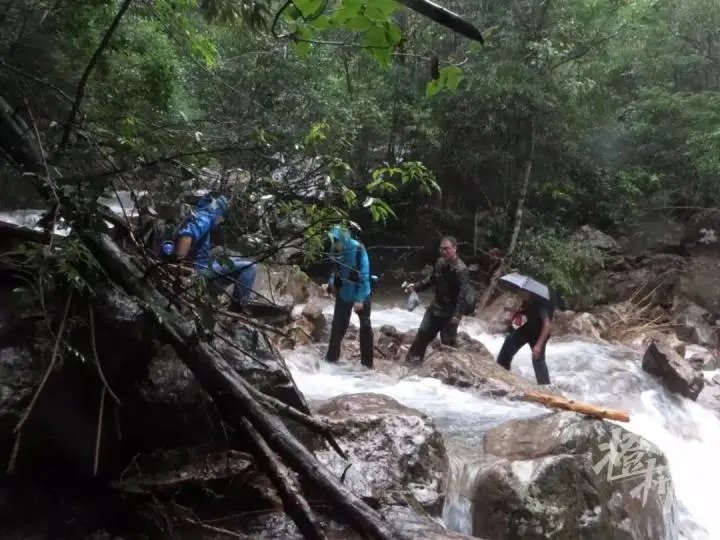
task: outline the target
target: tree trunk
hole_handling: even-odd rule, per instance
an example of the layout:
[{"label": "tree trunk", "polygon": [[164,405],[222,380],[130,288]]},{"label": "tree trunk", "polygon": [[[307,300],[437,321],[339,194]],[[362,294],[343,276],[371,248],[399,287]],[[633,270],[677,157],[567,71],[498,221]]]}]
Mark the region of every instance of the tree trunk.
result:
[{"label": "tree trunk", "polygon": [[262,437],[247,419],[243,417],[242,422],[251,442],[255,448],[254,454],[260,465],[266,472],[275,486],[282,501],[286,512],[294,521],[305,538],[312,540],[326,540],[326,537],[322,531],[309,505],[298,488],[297,484],[284,465],[280,462]]},{"label": "tree trunk", "polygon": [[496,288],[498,280],[506,268],[505,261],[511,258],[516,247],[521,228],[525,202],[528,190],[535,150],[535,133],[533,116],[530,116],[530,148],[525,163],[521,191],[518,201],[515,217],[514,227],[509,246],[503,258],[491,277],[490,281],[479,302],[479,309],[484,309],[489,303]]},{"label": "tree trunk", "polygon": [[523,393],[523,399],[530,401],[541,403],[550,407],[568,410],[600,418],[606,418],[623,422],[629,422],[630,418],[627,412],[619,410],[610,409],[568,399],[560,396],[531,391]]}]

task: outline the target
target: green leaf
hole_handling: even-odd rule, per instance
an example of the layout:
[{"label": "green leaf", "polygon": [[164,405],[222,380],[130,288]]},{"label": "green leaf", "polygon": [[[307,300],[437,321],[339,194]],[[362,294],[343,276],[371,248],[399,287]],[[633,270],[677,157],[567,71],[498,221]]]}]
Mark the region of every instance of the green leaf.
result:
[{"label": "green leaf", "polygon": [[300,10],[303,16],[307,18],[317,14],[319,10],[323,7],[324,0],[294,0],[293,3],[296,8]]},{"label": "green leaf", "polygon": [[317,29],[326,29],[332,26],[334,26],[335,22],[334,20],[326,15],[322,15],[311,22],[311,26]]},{"label": "green leaf", "polygon": [[310,51],[311,47],[311,43],[304,40],[310,40],[313,36],[312,30],[308,26],[299,27],[296,33],[296,40],[294,44],[295,49],[297,53],[300,57],[305,57]]},{"label": "green leaf", "polygon": [[361,31],[366,31],[372,26],[372,22],[368,18],[363,15],[357,15],[345,22],[345,27],[350,30]]},{"label": "green leaf", "polygon": [[426,96],[431,97],[437,94],[442,88],[441,78],[436,80],[432,80],[427,84],[426,91]]},{"label": "green leaf", "polygon": [[399,26],[392,22],[386,22],[386,34],[387,40],[389,44],[394,45],[398,44],[402,39],[402,32]]},{"label": "green leaf", "polygon": [[389,45],[384,27],[376,25],[370,28],[365,34],[363,40],[363,46],[369,48],[387,48]]},{"label": "green leaf", "polygon": [[456,90],[460,82],[463,80],[464,76],[462,70],[457,66],[448,66],[440,70],[442,76],[445,80],[447,88],[452,91]]},{"label": "green leaf", "polygon": [[391,54],[390,44],[389,44],[384,26],[373,26],[364,34],[362,46],[367,48],[374,57],[382,64],[386,66],[390,64]]},{"label": "green leaf", "polygon": [[294,47],[298,56],[302,57],[306,57],[309,53],[311,48],[311,44],[306,41],[297,41],[294,43]]}]

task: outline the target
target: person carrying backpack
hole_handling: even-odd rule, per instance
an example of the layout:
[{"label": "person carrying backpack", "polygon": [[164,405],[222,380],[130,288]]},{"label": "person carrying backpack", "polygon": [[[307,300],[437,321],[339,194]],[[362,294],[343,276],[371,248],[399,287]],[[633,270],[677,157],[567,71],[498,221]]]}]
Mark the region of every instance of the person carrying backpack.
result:
[{"label": "person carrying backpack", "polygon": [[469,280],[469,270],[457,254],[457,242],[454,237],[444,236],[440,242],[440,257],[436,260],[431,275],[419,282],[408,286],[407,290],[420,292],[435,285],[435,296],[426,311],[415,338],[404,360],[409,364],[422,364],[427,347],[440,332],[442,344],[456,347],[457,343],[457,331],[462,316],[472,314],[475,309],[475,292]]},{"label": "person carrying backpack", "polygon": [[362,366],[373,369],[373,333],[371,323],[371,298],[372,290],[369,259],[366,248],[358,241],[352,238],[348,231],[337,225],[332,227],[329,234],[332,242],[331,255],[334,261],[334,268],[326,286],[327,293],[334,293],[336,298],[327,353],[325,361],[333,363],[339,360],[341,343],[346,333],[353,310],[358,316],[360,325],[359,337]]},{"label": "person carrying backpack", "polygon": [[225,219],[229,207],[228,198],[221,196],[216,198],[204,197],[198,202],[195,212],[181,224],[176,233],[174,241],[164,242],[162,247],[163,255],[178,261],[188,261],[196,271],[216,287],[226,287],[229,283],[233,285],[232,301],[241,305],[246,303],[252,291],[256,276],[256,264],[252,261],[238,257],[229,257],[222,261],[212,258],[211,253],[212,245],[210,235]]}]

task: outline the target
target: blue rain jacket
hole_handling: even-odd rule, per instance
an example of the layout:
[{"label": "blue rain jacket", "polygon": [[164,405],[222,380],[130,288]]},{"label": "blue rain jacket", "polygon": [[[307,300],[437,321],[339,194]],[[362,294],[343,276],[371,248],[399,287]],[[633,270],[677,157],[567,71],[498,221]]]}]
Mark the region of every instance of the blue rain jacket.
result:
[{"label": "blue rain jacket", "polygon": [[197,271],[209,278],[223,275],[236,284],[233,294],[234,299],[238,301],[244,301],[248,299],[254,285],[257,267],[252,261],[236,257],[229,257],[231,265],[225,261],[211,260],[211,251],[212,245],[209,233],[216,227],[216,219],[220,216],[224,216],[228,209],[227,199],[220,197],[216,199],[203,199],[198,203],[196,214],[179,229],[177,236],[191,236],[193,244],[190,251],[194,255],[193,263]]},{"label": "blue rain jacket", "polygon": [[[366,249],[356,240],[351,238],[350,233],[338,226],[334,226],[330,231],[330,235],[333,240],[340,240],[343,244],[343,250],[331,253],[331,259],[337,263],[338,270],[342,283],[338,295],[341,300],[348,303],[363,302],[370,296],[371,291],[369,258]],[[356,282],[350,280],[351,272],[357,269],[358,278]],[[330,276],[328,283],[333,286],[335,285],[335,273]],[[358,259],[357,252],[360,248],[360,269],[356,268]]]}]

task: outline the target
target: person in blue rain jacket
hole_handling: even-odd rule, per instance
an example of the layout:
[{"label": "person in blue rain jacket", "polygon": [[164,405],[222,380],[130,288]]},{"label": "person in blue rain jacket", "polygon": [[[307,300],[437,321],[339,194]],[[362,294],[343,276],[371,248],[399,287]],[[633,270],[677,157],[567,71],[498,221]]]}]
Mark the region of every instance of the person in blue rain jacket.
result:
[{"label": "person in blue rain jacket", "polygon": [[335,303],[326,361],[336,363],[339,359],[341,342],[346,333],[353,310],[358,315],[360,327],[359,336],[362,366],[373,368],[373,333],[371,323],[371,296],[372,292],[369,257],[365,248],[358,240],[352,238],[348,230],[336,225],[329,232],[332,242],[331,257],[334,263],[334,268],[327,285],[328,292],[335,294]]},{"label": "person in blue rain jacket", "polygon": [[229,205],[226,197],[222,196],[216,198],[206,197],[200,200],[193,215],[180,227],[177,233],[173,249],[176,260],[190,260],[196,271],[208,279],[211,283],[224,287],[231,283],[234,285],[232,297],[233,301],[242,305],[246,303],[252,291],[256,276],[256,264],[252,261],[238,257],[232,257],[224,258],[222,262],[212,258],[211,253],[212,246],[210,233],[225,220]]}]

